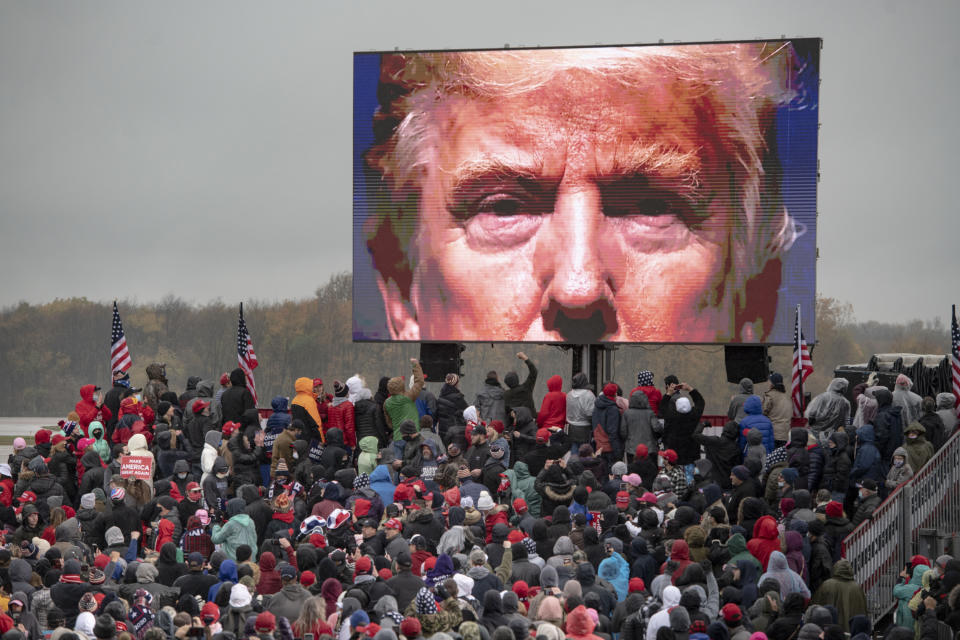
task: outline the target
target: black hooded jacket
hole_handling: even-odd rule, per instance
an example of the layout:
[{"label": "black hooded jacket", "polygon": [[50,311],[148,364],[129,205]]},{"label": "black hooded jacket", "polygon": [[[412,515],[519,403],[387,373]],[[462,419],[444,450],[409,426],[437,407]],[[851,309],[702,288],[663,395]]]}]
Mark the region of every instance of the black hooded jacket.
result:
[{"label": "black hooded jacket", "polygon": [[451,427],[458,426],[466,426],[462,413],[468,406],[463,394],[458,387],[444,383],[437,398],[437,425],[438,433],[446,444],[448,441],[448,432]]},{"label": "black hooded jacket", "polygon": [[221,397],[221,409],[223,422],[231,421],[239,422],[245,411],[256,408],[252,394],[246,386],[245,374],[242,369],[237,367],[230,374],[231,387],[225,390]]},{"label": "black hooded jacket", "polygon": [[693,438],[696,443],[703,445],[706,455],[712,466],[709,476],[712,481],[718,484],[724,489],[731,489],[730,475],[734,466],[742,464],[742,455],[738,444],[739,432],[738,423],[729,420],[724,426],[720,436],[709,436],[702,434],[707,423],[700,423],[694,431]]},{"label": "black hooded jacket", "polygon": [[508,418],[511,410],[521,407],[526,407],[533,415],[537,413],[533,397],[533,391],[538,375],[538,371],[532,360],[528,359],[524,361],[529,371],[523,383],[519,383],[519,376],[514,372],[507,373],[504,379],[507,389],[504,393],[504,401],[505,411]]}]

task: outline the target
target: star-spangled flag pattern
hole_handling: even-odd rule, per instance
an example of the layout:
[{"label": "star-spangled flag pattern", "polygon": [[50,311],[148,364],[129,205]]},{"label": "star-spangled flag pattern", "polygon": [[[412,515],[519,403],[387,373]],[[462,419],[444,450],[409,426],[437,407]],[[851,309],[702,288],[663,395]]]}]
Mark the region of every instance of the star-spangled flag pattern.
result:
[{"label": "star-spangled flag pattern", "polygon": [[960,397],[960,325],[958,325],[955,304],[952,309],[951,338],[951,354],[950,363],[951,367],[952,391],[956,399]]},{"label": "star-spangled flag pattern", "polygon": [[116,301],[114,301],[113,308],[111,338],[111,372],[122,371],[126,372],[132,366],[132,362],[128,348]]},{"label": "star-spangled flag pattern", "polygon": [[244,319],[243,313],[242,302],[240,306],[237,339],[237,349],[239,366],[244,371],[248,388],[252,394],[255,404],[257,401],[257,396],[253,371],[258,365],[258,361],[253,347],[251,338]]},{"label": "star-spangled flag pattern", "polygon": [[809,350],[800,326],[800,308],[798,304],[796,314],[792,376],[792,395],[794,417],[802,417],[804,409],[804,396],[803,385],[805,381],[814,371]]}]

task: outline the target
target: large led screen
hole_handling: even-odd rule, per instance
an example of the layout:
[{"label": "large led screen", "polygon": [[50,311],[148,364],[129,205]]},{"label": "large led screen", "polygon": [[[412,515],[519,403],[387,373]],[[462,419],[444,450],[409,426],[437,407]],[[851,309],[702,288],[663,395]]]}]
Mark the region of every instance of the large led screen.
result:
[{"label": "large led screen", "polygon": [[354,340],[455,342],[792,343],[796,308],[801,305],[805,338],[814,340],[819,39],[796,40],[611,47],[360,53],[354,55]]}]

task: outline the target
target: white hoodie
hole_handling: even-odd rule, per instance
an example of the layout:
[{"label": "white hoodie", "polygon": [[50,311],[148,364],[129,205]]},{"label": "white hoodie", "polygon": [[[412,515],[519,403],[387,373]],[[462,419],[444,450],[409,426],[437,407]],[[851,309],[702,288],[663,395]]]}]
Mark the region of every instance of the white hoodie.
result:
[{"label": "white hoodie", "polygon": [[663,607],[655,614],[651,618],[646,631],[645,640],[656,640],[657,632],[661,627],[665,627],[669,628],[670,623],[669,616],[670,609],[678,605],[681,598],[681,592],[677,587],[670,585],[665,588],[663,594]]}]

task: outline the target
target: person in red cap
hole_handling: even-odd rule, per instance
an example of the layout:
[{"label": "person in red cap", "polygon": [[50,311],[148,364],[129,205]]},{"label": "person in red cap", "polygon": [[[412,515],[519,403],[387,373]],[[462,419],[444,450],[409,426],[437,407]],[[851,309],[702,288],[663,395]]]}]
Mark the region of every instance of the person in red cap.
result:
[{"label": "person in red cap", "polygon": [[682,465],[678,464],[678,454],[672,449],[667,449],[658,454],[664,459],[664,473],[671,481],[673,490],[678,496],[682,496],[686,490],[687,484],[687,476]]},{"label": "person in red cap", "polygon": [[628,451],[628,455],[633,459],[628,465],[628,474],[636,474],[641,480],[641,484],[647,488],[652,488],[653,482],[659,470],[657,460],[658,446],[656,445],[651,449],[646,444],[640,443],[633,449],[632,453]]},{"label": "person in red cap", "polygon": [[722,607],[720,612],[724,623],[728,629],[731,640],[744,640],[750,637],[750,632],[742,627],[743,613],[738,605],[732,602],[726,604]]},{"label": "person in red cap", "polygon": [[261,640],[272,640],[274,632],[276,628],[276,617],[269,611],[265,611],[259,614],[258,614],[255,620],[255,630]]},{"label": "person in red cap", "polygon": [[615,503],[619,512],[628,513],[631,511],[631,497],[629,492],[622,490],[618,492],[617,491]]},{"label": "person in red cap", "polygon": [[623,459],[623,441],[620,437],[622,417],[616,401],[620,391],[619,386],[612,382],[608,382],[603,387],[601,395],[596,398],[592,421],[594,437],[597,443],[598,450],[602,448],[602,456],[609,466]]},{"label": "person in red cap", "polygon": [[363,591],[367,595],[369,603],[376,603],[383,597],[389,595],[394,595],[393,590],[389,587],[385,581],[380,578],[370,557],[363,555],[356,560],[353,579],[353,588]]},{"label": "person in red cap", "polygon": [[826,518],[825,525],[825,536],[834,542],[831,551],[833,561],[837,562],[841,556],[842,546],[842,541],[854,528],[851,522],[844,514],[842,502],[832,501],[826,504],[825,511]]},{"label": "person in red cap", "polygon": [[400,633],[408,640],[414,640],[421,637],[421,625],[418,619],[414,617],[407,617],[400,623]]}]

